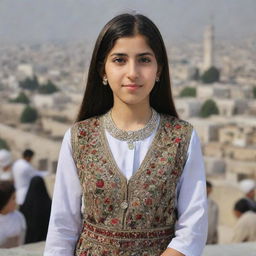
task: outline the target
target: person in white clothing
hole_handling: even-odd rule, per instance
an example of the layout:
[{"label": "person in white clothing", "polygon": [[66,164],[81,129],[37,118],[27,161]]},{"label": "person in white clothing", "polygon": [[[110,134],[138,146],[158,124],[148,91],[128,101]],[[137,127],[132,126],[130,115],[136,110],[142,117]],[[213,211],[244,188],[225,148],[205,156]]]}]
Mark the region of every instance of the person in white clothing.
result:
[{"label": "person in white clothing", "polygon": [[16,210],[15,193],[15,189],[12,182],[8,181],[0,181],[0,248],[9,248],[18,246],[23,244],[24,242],[26,227],[25,218],[20,212]]},{"label": "person in white clothing", "polygon": [[178,118],[171,92],[168,60],[162,37],[158,29],[150,19],[141,14],[122,14],[115,17],[105,25],[97,39],[91,60],[85,94],[76,122],[65,134],[59,156],[50,221],[44,254],[44,256],[92,256],[116,255],[131,256],[201,256],[207,237],[207,204],[205,172],[199,138],[191,124]]},{"label": "person in white clothing", "polygon": [[14,182],[16,190],[16,201],[18,205],[22,205],[25,199],[30,183],[31,179],[35,176],[42,176],[42,177],[48,174],[48,172],[46,171],[40,171],[35,169],[31,164],[32,159],[34,155],[33,151],[29,149],[26,149],[23,153],[23,158],[18,160],[14,162],[12,170],[14,179]]},{"label": "person in white clothing", "polygon": [[11,180],[13,179],[11,170],[12,162],[12,157],[11,152],[5,149],[1,149],[0,152],[0,180]]},{"label": "person in white clothing", "polygon": [[254,242],[256,241],[256,213],[251,210],[251,206],[248,201],[248,200],[244,198],[237,201],[234,206],[234,214],[237,218],[238,219],[236,224],[233,230],[233,234],[231,242],[233,243]]}]

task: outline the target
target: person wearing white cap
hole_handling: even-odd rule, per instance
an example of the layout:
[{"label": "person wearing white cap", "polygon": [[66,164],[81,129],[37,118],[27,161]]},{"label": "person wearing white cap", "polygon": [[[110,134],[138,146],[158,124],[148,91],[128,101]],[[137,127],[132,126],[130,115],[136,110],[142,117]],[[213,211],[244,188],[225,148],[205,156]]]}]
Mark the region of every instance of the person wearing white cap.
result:
[{"label": "person wearing white cap", "polygon": [[0,180],[11,180],[13,179],[11,170],[12,162],[12,157],[11,152],[5,149],[1,149],[0,152]]},{"label": "person wearing white cap", "polygon": [[254,180],[250,179],[243,179],[239,184],[240,190],[244,193],[245,197],[245,198],[248,202],[250,206],[252,211],[256,212],[256,207],[255,194],[256,182]]}]

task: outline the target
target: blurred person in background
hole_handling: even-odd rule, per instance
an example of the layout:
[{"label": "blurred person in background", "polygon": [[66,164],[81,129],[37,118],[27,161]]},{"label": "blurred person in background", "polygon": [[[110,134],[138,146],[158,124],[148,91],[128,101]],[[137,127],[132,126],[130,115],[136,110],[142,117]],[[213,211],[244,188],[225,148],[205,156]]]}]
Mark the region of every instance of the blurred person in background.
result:
[{"label": "blurred person in background", "polygon": [[27,225],[27,229],[25,239],[25,243],[31,243],[40,241],[44,241],[46,238],[51,208],[51,200],[47,191],[45,183],[42,177],[36,176],[31,179],[30,185],[23,204],[20,208],[20,212],[21,211],[25,217]]},{"label": "blurred person in background", "polygon": [[234,228],[234,234],[233,232],[232,242],[235,243],[239,243],[252,241],[256,241],[256,213],[252,211],[251,210],[248,200],[243,198],[237,201],[234,206],[234,213],[238,220]]},{"label": "blurred person in background", "polygon": [[35,169],[31,164],[32,159],[34,155],[33,151],[29,149],[27,149],[23,152],[23,156],[22,159],[18,159],[13,165],[12,171],[13,171],[14,182],[16,190],[16,201],[19,206],[23,204],[28,190],[31,179],[35,176],[44,176],[48,174],[48,172],[46,171],[40,171]]},{"label": "blurred person in background", "polygon": [[3,180],[12,180],[13,178],[11,169],[12,163],[12,157],[11,152],[5,149],[1,149],[0,152],[0,181]]},{"label": "blurred person in background", "polygon": [[244,194],[245,198],[248,202],[251,210],[255,212],[256,212],[256,205],[255,196],[256,182],[252,179],[243,179],[239,184],[240,189]]},{"label": "blurred person in background", "polygon": [[209,197],[212,192],[212,183],[208,181],[206,181],[207,190],[208,208],[208,229],[207,244],[214,244],[218,243],[218,233],[217,229],[218,225],[219,211],[218,205]]},{"label": "blurred person in background", "polygon": [[0,181],[0,248],[9,248],[18,246],[23,244],[25,235],[26,227],[25,219],[23,215],[18,211],[16,209],[15,193],[15,189],[13,183],[9,181]]}]

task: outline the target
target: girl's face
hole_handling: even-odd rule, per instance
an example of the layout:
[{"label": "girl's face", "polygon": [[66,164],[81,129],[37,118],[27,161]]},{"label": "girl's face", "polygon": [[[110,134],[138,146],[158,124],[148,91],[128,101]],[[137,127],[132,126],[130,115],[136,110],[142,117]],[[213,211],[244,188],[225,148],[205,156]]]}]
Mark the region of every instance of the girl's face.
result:
[{"label": "girl's face", "polygon": [[15,193],[13,193],[6,205],[3,207],[0,213],[3,214],[7,214],[14,211],[16,208],[16,198]]},{"label": "girl's face", "polygon": [[119,38],[111,50],[106,59],[105,66],[105,77],[107,78],[109,85],[113,92],[114,100],[114,104],[120,104],[134,105],[149,104],[149,95],[154,86],[158,72],[158,66],[156,58],[153,51],[146,42],[145,38],[141,35],[135,35],[137,36]]}]

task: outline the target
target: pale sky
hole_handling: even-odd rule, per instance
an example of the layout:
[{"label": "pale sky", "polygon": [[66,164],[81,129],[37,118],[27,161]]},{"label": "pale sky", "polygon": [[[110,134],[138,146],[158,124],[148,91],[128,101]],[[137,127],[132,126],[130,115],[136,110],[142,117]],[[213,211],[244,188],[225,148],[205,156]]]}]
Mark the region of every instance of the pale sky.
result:
[{"label": "pale sky", "polygon": [[212,20],[215,25],[216,35],[219,39],[240,40],[238,39],[256,36],[256,0],[0,0],[0,42],[42,42],[56,40],[72,41],[83,40],[94,40],[105,23],[115,15],[126,11],[135,10],[146,15],[156,23],[164,37],[169,40],[201,40],[204,27]]}]

